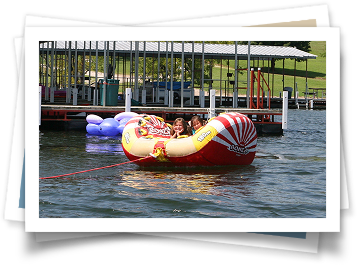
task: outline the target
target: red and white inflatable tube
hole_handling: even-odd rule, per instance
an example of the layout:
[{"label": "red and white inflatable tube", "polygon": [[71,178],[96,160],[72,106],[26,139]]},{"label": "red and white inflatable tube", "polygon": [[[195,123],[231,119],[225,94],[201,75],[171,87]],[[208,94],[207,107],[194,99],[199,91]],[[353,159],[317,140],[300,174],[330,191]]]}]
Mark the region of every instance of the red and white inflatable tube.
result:
[{"label": "red and white inflatable tube", "polygon": [[257,141],[257,135],[255,127],[251,120],[243,114],[233,112],[222,114],[210,120],[206,125],[202,127],[192,136],[181,138],[170,139],[170,127],[159,117],[152,115],[138,115],[129,120],[124,129],[122,136],[122,145],[125,153],[129,160],[135,160],[146,157],[151,155],[151,157],[135,163],[142,166],[203,166],[226,165],[248,165],[252,163],[255,156]]}]

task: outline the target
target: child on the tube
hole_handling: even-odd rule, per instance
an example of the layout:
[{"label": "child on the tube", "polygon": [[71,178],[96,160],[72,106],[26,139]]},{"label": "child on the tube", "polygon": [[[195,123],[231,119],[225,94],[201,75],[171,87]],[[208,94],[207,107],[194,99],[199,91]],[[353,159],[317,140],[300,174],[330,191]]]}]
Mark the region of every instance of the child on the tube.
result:
[{"label": "child on the tube", "polygon": [[180,138],[190,136],[192,135],[191,130],[184,119],[182,118],[177,118],[174,122],[170,132],[171,136],[171,140],[173,138]]}]

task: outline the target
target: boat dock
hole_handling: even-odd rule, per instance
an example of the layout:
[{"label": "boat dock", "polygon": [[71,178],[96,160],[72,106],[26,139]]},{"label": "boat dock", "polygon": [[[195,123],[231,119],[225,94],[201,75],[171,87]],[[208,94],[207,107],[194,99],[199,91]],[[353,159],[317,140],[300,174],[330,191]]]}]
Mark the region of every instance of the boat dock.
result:
[{"label": "boat dock", "polygon": [[[287,126],[287,108],[325,108],[327,99],[317,99],[319,93],[326,96],[325,88],[312,88],[308,87],[307,68],[307,59],[316,59],[316,55],[292,47],[256,45],[240,44],[236,41],[227,44],[196,42],[182,42],[96,41],[44,41],[39,43],[40,62],[39,79],[41,118],[40,129],[71,130],[85,130],[87,114],[95,114],[103,118],[112,118],[119,113],[129,111],[156,115],[162,117],[167,122],[171,123],[179,116],[188,121],[194,115],[201,115],[205,120],[225,112],[239,112],[249,117],[255,125],[258,134],[282,135]],[[289,87],[285,79],[283,62],[282,88],[274,87],[275,73],[275,60],[295,59],[293,86]],[[295,78],[296,60],[305,60],[306,75],[302,84]],[[304,98],[299,98],[299,93],[303,92]]]},{"label": "boat dock", "polygon": [[[84,132],[87,124],[86,116],[90,114],[95,114],[103,118],[112,118],[117,114],[126,111],[124,106],[105,106],[79,105],[75,106],[67,105],[41,105],[41,122],[40,129],[73,130],[83,130]],[[215,114],[218,115],[221,113],[230,112],[238,112],[248,116],[252,120],[256,127],[258,134],[268,134],[279,135],[283,134],[281,118],[282,110],[278,109],[258,109],[236,108],[228,108],[220,107],[215,109]],[[182,117],[187,121],[189,121],[193,115],[200,115],[207,119],[210,108],[187,107],[183,108],[179,107],[166,107],[144,106],[132,106],[130,111],[140,114],[145,113],[162,117],[166,122],[171,123],[178,117]]]},{"label": "boat dock", "polygon": [[[124,100],[118,100],[118,104],[114,106],[96,106],[86,100],[80,99],[77,105],[68,105],[60,98],[56,98],[55,102],[44,101],[41,106],[41,122],[40,129],[49,130],[80,130],[84,131],[87,124],[86,116],[90,114],[94,114],[104,118],[112,118],[119,113],[124,112],[128,110]],[[239,112],[249,117],[253,122],[257,130],[258,135],[283,135],[283,129],[282,122],[283,116],[283,98],[270,98],[270,109],[268,108],[268,99],[266,98],[262,101],[264,108],[258,109],[252,109],[243,107],[239,108],[231,108],[232,97],[228,97],[223,100],[215,98],[215,106],[219,106],[213,110],[215,115],[227,112]],[[208,107],[203,108],[198,105],[198,99],[195,98],[196,105],[192,106],[180,107],[178,103],[173,107],[169,107],[162,104],[149,103],[144,106],[130,106],[130,111],[140,114],[146,114],[155,115],[163,118],[165,122],[172,123],[176,118],[181,117],[189,121],[193,115],[199,115],[208,120],[211,109]],[[326,108],[326,99],[300,98],[298,99],[286,99],[287,108],[292,109],[298,108],[303,109],[309,108],[322,109]],[[238,97],[238,106],[246,106],[246,97]],[[205,106],[211,105],[207,96]],[[253,98],[253,103],[256,104],[256,98]]]}]

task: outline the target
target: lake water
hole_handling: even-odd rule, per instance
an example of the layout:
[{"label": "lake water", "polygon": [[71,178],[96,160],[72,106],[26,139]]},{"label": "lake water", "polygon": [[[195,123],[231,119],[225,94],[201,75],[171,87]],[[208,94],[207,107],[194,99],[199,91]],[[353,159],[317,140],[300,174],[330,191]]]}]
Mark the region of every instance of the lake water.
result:
[{"label": "lake water", "polygon": [[[143,169],[133,163],[59,178],[40,180],[39,189],[40,218],[148,218],[209,218],[213,217],[236,218],[326,218],[326,110],[300,110],[288,109],[288,127],[283,136],[258,136],[256,159],[248,166],[185,168],[165,168]],[[54,176],[116,164],[128,161],[121,147],[121,137],[88,136],[86,132],[71,131],[67,132],[40,131],[40,177]]]}]

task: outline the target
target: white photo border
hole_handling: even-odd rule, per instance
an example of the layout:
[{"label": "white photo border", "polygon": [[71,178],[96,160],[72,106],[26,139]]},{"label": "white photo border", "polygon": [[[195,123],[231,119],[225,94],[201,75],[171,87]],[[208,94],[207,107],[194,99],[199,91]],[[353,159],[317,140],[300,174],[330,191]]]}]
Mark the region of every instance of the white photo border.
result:
[{"label": "white photo border", "polygon": [[[254,232],[340,232],[340,177],[340,149],[340,92],[335,92],[340,86],[340,34],[338,28],[273,28],[209,27],[205,28],[199,27],[100,27],[26,27],[25,32],[25,134],[26,166],[26,207],[25,216],[27,232]],[[326,87],[327,97],[334,101],[334,108],[326,107],[326,218],[162,218],[80,218],[76,219],[68,218],[39,218],[39,150],[38,123],[39,119],[38,74],[38,41],[48,40],[52,41],[61,40],[89,40],[101,40],[110,41],[114,40],[141,41],[170,41],[193,40],[197,41],[232,40],[239,40],[262,41],[266,40],[313,41],[326,41],[326,70],[327,82]],[[334,93],[330,92],[333,88]]]}]

